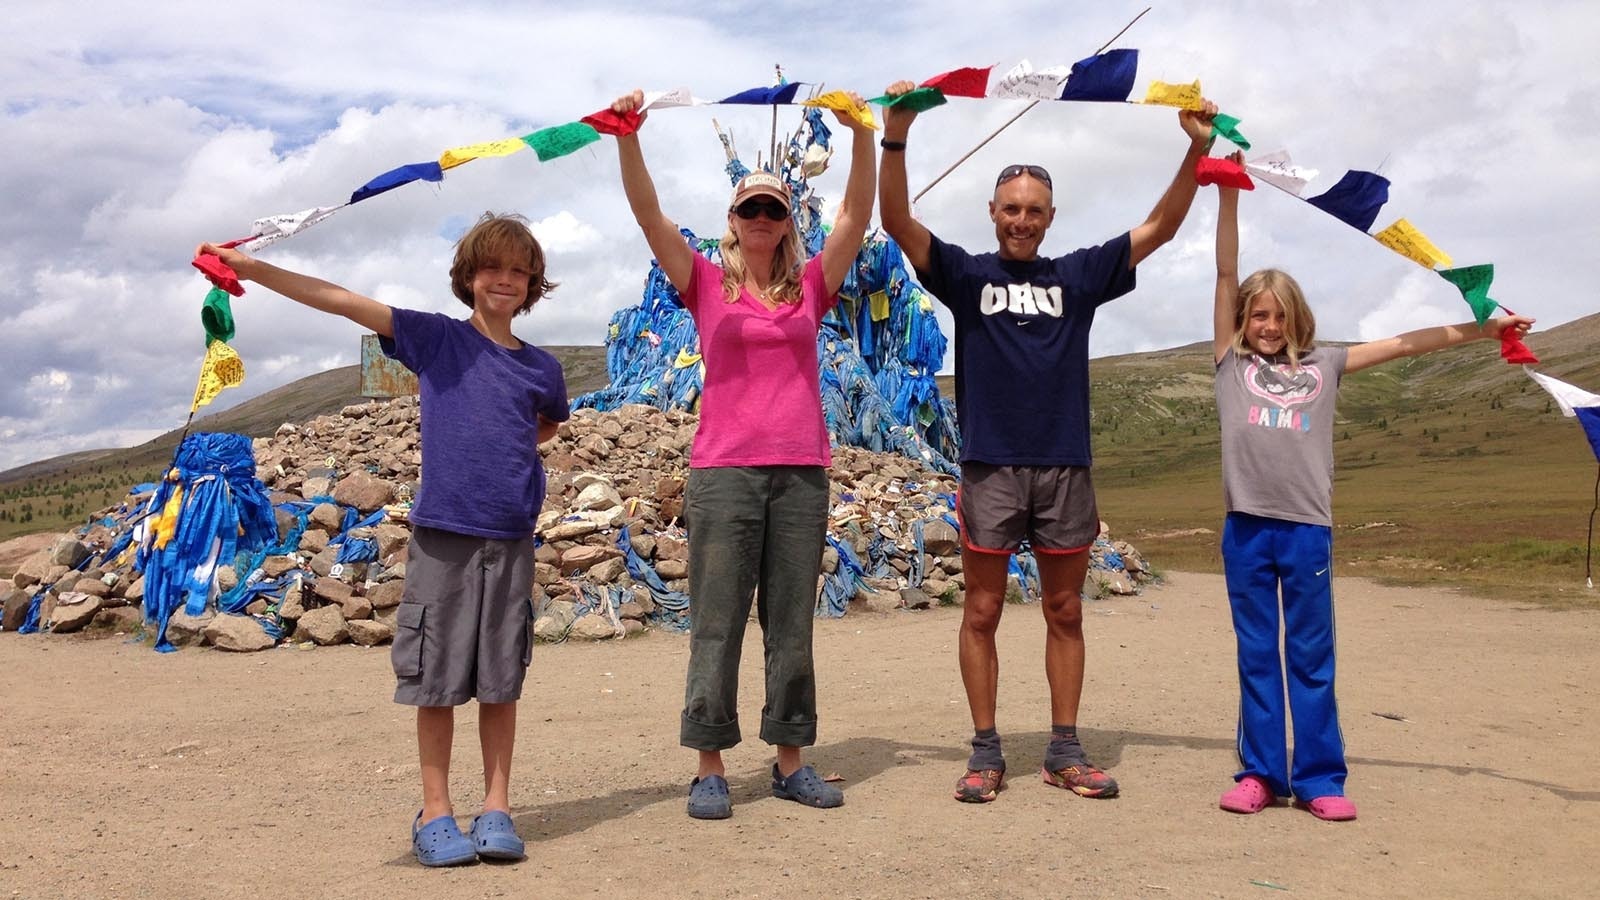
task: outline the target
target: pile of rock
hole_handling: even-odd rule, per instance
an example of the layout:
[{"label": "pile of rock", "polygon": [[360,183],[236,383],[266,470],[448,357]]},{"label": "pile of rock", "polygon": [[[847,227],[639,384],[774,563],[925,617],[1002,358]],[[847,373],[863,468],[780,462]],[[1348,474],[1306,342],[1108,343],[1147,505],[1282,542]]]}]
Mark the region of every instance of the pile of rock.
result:
[{"label": "pile of rock", "polygon": [[[240,615],[172,616],[167,632],[174,645],[197,641],[228,649],[263,649],[283,640],[377,645],[392,640],[396,608],[403,592],[409,528],[404,519],[419,476],[418,402],[412,397],[357,405],[254,441],[258,476],[271,492],[282,540],[303,527],[291,552],[265,558],[247,572],[219,564],[216,592],[226,595],[241,580],[265,588]],[[684,610],[669,607],[687,593],[687,550],[680,518],[696,416],[633,404],[609,413],[580,409],[541,450],[549,475],[548,497],[539,520],[534,585],[535,635],[545,641],[613,638],[639,633],[651,623],[682,626]],[[834,451],[830,539],[819,578],[819,610],[840,614],[821,599],[830,578],[850,592],[843,606],[879,610],[961,602],[964,582],[952,508],[956,481],[896,455],[845,447]],[[110,634],[137,628],[143,581],[131,570],[132,552],[98,560],[140,516],[136,501],[126,507],[97,514],[94,525],[23,562],[5,598],[5,631],[15,631],[33,598],[43,592],[38,624],[56,634],[85,628]],[[1100,538],[1087,594],[1133,592],[1152,576],[1134,548]],[[379,524],[345,530],[349,508],[364,516],[381,509],[390,515]],[[339,563],[341,551],[357,540],[375,548],[366,561]],[[1014,599],[1029,599],[1027,565],[1013,580]],[[308,509],[304,501],[332,497]],[[290,504],[301,504],[303,523]]]}]

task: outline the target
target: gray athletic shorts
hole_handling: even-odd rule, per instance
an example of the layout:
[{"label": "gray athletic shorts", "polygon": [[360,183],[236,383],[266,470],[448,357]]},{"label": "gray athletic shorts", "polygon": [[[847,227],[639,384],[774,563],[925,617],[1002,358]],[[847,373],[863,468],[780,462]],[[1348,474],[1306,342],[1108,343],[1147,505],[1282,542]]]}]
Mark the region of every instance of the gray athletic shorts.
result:
[{"label": "gray athletic shorts", "polygon": [[961,482],[957,497],[957,513],[964,545],[975,552],[1014,553],[1026,537],[1036,553],[1066,554],[1081,552],[1089,547],[1099,534],[1099,518],[1089,468],[1077,466],[1000,466],[968,461],[961,465]]},{"label": "gray athletic shorts", "polygon": [[481,703],[507,703],[519,699],[531,654],[533,559],[532,536],[518,540],[487,539],[419,526],[414,528],[408,551],[404,594],[397,612],[397,629],[390,656],[397,679],[395,702],[415,706],[456,706],[476,697]]}]

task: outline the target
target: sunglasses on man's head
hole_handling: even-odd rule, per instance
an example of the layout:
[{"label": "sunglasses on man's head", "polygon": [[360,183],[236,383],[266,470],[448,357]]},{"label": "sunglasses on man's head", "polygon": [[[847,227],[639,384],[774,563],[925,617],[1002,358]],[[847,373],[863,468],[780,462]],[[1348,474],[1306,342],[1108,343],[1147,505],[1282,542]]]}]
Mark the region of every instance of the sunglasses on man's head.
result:
[{"label": "sunglasses on man's head", "polygon": [[733,211],[741,219],[752,220],[763,214],[769,219],[775,221],[781,221],[789,217],[789,209],[783,204],[775,200],[767,200],[749,199],[736,206]]},{"label": "sunglasses on man's head", "polygon": [[996,181],[996,187],[1022,175],[1027,174],[1043,183],[1048,187],[1053,187],[1050,175],[1043,167],[1036,165],[1013,164],[1002,169]]}]

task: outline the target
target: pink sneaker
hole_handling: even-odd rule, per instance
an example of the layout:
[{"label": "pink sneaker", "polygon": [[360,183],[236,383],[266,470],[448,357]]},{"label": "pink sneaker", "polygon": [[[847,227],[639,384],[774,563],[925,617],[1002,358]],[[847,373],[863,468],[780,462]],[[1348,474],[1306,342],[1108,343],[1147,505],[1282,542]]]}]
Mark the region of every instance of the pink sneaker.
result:
[{"label": "pink sneaker", "polygon": [[1349,821],[1357,818],[1357,811],[1355,805],[1343,795],[1328,795],[1304,801],[1296,801],[1296,806],[1309,811],[1317,818],[1329,821]]},{"label": "pink sneaker", "polygon": [[1220,808],[1227,811],[1243,814],[1255,814],[1273,803],[1276,798],[1272,790],[1262,778],[1252,775],[1245,775],[1234,787],[1223,794],[1219,801]]}]

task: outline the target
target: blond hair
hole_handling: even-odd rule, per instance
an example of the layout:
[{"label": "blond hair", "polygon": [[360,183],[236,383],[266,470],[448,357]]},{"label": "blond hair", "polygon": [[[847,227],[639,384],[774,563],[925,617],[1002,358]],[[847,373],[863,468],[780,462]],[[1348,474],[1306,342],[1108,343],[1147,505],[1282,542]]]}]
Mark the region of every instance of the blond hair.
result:
[{"label": "blond hair", "polygon": [[[797,228],[791,215],[789,227],[773,255],[767,298],[776,302],[788,304],[798,303],[801,298],[802,267],[806,258]],[[738,239],[730,224],[719,245],[723,274],[722,284],[726,302],[736,302],[748,273]]]},{"label": "blond hair", "polygon": [[1278,269],[1263,269],[1252,274],[1240,284],[1234,308],[1234,328],[1231,346],[1236,353],[1246,356],[1254,352],[1246,342],[1245,331],[1250,308],[1257,297],[1269,291],[1278,301],[1284,312],[1285,320],[1284,335],[1286,352],[1292,365],[1298,365],[1299,358],[1314,346],[1315,319],[1300,287],[1293,277]]}]

